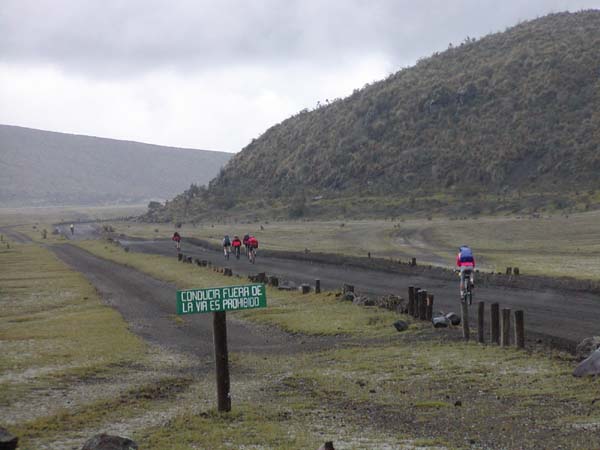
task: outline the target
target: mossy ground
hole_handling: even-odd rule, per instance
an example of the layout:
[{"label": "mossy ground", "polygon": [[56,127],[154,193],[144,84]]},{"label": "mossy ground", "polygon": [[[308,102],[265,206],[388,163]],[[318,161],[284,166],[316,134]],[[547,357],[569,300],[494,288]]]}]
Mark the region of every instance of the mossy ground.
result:
[{"label": "mossy ground", "polygon": [[[600,239],[600,211],[582,213],[529,216],[508,216],[482,217],[472,216],[467,219],[452,219],[444,217],[434,217],[430,219],[400,218],[384,220],[358,220],[267,222],[245,224],[239,223],[221,223],[185,224],[180,232],[185,237],[196,237],[219,243],[224,235],[254,233],[264,249],[337,253],[365,257],[370,253],[374,257],[399,259],[405,261],[414,256],[421,263],[453,267],[457,247],[467,243],[474,249],[482,270],[504,272],[506,267],[519,267],[521,274],[555,276],[567,276],[586,279],[599,279],[600,267],[597,257]],[[117,223],[112,224],[119,233],[147,238],[166,238],[172,235],[174,228],[172,224]]]},{"label": "mossy ground", "polygon": [[[414,445],[460,448],[475,446],[486,448],[594,448],[600,445],[600,439],[596,435],[580,432],[581,428],[600,428],[600,409],[594,401],[598,385],[594,379],[576,379],[572,377],[573,359],[565,353],[538,350],[522,351],[460,342],[458,330],[433,330],[427,324],[413,323],[408,333],[398,334],[390,324],[399,317],[394,313],[351,305],[328,293],[307,295],[269,290],[269,308],[237,313],[238,317],[278,326],[293,332],[322,335],[343,334],[359,338],[331,350],[289,355],[272,355],[234,354],[231,359],[241,377],[254,380],[244,392],[239,392],[240,421],[251,428],[254,416],[244,409],[253,404],[260,404],[264,414],[276,413],[278,425],[272,428],[277,436],[283,428],[290,430],[300,429],[318,436],[319,425],[333,434],[323,433],[323,438],[337,440],[339,448],[398,448]],[[179,263],[168,257],[140,255],[95,242],[80,245],[101,255],[151,272],[158,271],[178,285],[197,286],[201,278],[207,287],[242,281],[229,279],[213,271]],[[220,439],[220,431],[209,432],[205,429],[207,415],[188,417],[174,423],[175,430],[146,431],[141,438],[143,442],[166,443],[183,429],[190,440]],[[263,437],[264,448],[282,448],[282,444],[273,437]],[[284,448],[303,448],[295,432]],[[238,436],[233,436],[229,444],[216,448],[236,448]],[[378,320],[368,319],[374,313],[378,315]]]},{"label": "mossy ground", "polygon": [[[399,335],[390,323],[402,317],[392,312],[352,305],[330,293],[302,295],[294,292],[268,291],[268,308],[234,313],[236,319],[253,321],[334,342],[339,337],[339,345],[289,355],[279,352],[273,354],[231,353],[233,411],[229,414],[216,413],[213,371],[181,354],[164,354],[133,337],[118,314],[102,304],[95,290],[85,279],[62,264],[49,251],[34,244],[12,244],[10,249],[1,249],[0,337],[3,353],[0,368],[2,423],[21,438],[21,449],[80,448],[83,440],[100,431],[133,437],[144,449],[310,449],[332,439],[338,449],[461,448],[600,448],[600,406],[596,403],[598,383],[595,379],[575,379],[570,374],[575,363],[569,355],[550,351],[505,349],[460,342],[459,330],[434,330],[425,324],[412,322],[409,331]],[[193,265],[178,263],[174,258],[128,253],[106,242],[80,243],[93,253],[134,267],[183,288],[245,283]]]}]

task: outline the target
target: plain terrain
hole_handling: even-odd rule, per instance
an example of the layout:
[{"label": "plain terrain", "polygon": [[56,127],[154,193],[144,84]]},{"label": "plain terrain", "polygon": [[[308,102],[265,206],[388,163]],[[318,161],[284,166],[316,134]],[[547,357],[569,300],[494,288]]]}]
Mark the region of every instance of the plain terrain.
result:
[{"label": "plain terrain", "polygon": [[[329,293],[305,295],[268,290],[268,309],[229,314],[230,320],[278,335],[290,333],[291,342],[307,341],[290,354],[280,348],[247,350],[231,347],[233,412],[225,415],[216,413],[212,360],[185,349],[178,350],[143,336],[133,320],[127,324],[114,309],[131,300],[107,291],[104,285],[91,283],[55,257],[41,242],[66,242],[59,235],[43,240],[31,223],[18,227],[38,242],[0,244],[2,275],[0,337],[7,356],[1,366],[2,422],[22,438],[23,448],[73,448],[95,432],[104,431],[130,436],[148,449],[317,448],[324,440],[333,440],[337,448],[597,448],[600,411],[596,404],[597,382],[593,379],[575,379],[570,375],[575,362],[567,354],[545,350],[522,351],[461,343],[459,330],[436,330],[389,311],[352,305]],[[82,247],[101,257],[102,264],[122,264],[170,289],[244,283],[239,279],[228,279],[213,271],[179,263],[176,258],[127,252],[110,242],[81,242]],[[164,314],[161,331],[176,333],[199,324],[194,318]],[[391,325],[399,317],[410,322],[409,331],[399,335]],[[142,301],[166,305],[164,295],[145,292]]]},{"label": "plain terrain", "polygon": [[[183,237],[196,237],[219,243],[225,234],[242,236],[247,233],[255,234],[263,249],[338,253],[355,256],[366,256],[399,259],[405,262],[414,257],[421,263],[453,267],[459,245],[468,244],[473,248],[481,269],[486,271],[505,272],[506,267],[519,267],[521,274],[560,276],[590,279],[600,279],[600,261],[597,256],[600,251],[600,211],[586,213],[525,216],[490,217],[462,219],[435,218],[429,219],[307,221],[236,223],[203,222],[195,225],[185,224],[179,230]],[[113,224],[117,233],[147,238],[170,238],[176,227],[171,224],[119,223]]]}]

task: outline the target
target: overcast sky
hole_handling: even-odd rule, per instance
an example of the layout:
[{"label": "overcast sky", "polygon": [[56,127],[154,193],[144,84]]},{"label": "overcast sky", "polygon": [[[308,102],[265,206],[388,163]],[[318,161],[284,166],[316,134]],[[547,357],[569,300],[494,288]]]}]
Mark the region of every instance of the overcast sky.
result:
[{"label": "overcast sky", "polygon": [[313,108],[318,101],[349,95],[353,90],[412,64],[419,58],[447,48],[449,43],[460,43],[466,36],[479,37],[549,13],[600,7],[600,0],[295,0],[178,0],[0,0],[0,123],[166,145],[237,152],[272,125],[305,108]]}]

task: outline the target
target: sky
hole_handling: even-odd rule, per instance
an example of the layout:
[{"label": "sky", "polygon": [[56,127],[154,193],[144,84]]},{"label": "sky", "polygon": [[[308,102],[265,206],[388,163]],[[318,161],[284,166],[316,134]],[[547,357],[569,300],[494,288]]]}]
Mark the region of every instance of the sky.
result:
[{"label": "sky", "polygon": [[354,90],[413,64],[419,59],[463,41],[466,37],[477,38],[553,12],[600,8],[599,0],[213,0],[0,0],[0,123],[70,133],[138,141],[162,145],[237,152],[270,127],[301,110],[314,108],[318,102],[349,95]]}]

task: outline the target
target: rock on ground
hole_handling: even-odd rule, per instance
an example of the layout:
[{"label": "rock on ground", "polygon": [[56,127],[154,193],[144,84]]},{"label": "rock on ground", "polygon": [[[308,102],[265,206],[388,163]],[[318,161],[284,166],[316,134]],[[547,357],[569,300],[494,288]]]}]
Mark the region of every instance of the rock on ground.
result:
[{"label": "rock on ground", "polygon": [[594,336],[583,339],[577,346],[576,349],[576,357],[578,361],[582,361],[587,358],[595,351],[600,347],[600,336]]},{"label": "rock on ground", "polygon": [[445,316],[442,315],[440,316],[433,317],[432,322],[434,328],[444,328],[449,326],[449,319]]},{"label": "rock on ground", "polygon": [[94,436],[85,443],[82,450],[138,450],[138,444],[127,438],[105,434],[99,434]]},{"label": "rock on ground", "polygon": [[15,450],[18,445],[18,437],[13,436],[9,431],[2,427],[0,427],[0,450]]},{"label": "rock on ground", "polygon": [[398,320],[393,324],[397,331],[400,332],[407,330],[409,326],[407,322],[400,320]]},{"label": "rock on ground", "polygon": [[573,376],[577,377],[581,377],[591,375],[596,375],[600,374],[600,348],[592,353],[589,357],[584,360],[575,368],[573,372]]},{"label": "rock on ground", "polygon": [[445,316],[453,326],[457,326],[460,325],[461,320],[460,316],[453,312],[451,312],[445,315]]}]

